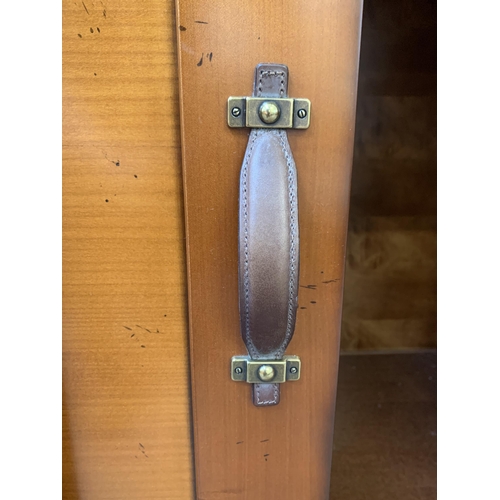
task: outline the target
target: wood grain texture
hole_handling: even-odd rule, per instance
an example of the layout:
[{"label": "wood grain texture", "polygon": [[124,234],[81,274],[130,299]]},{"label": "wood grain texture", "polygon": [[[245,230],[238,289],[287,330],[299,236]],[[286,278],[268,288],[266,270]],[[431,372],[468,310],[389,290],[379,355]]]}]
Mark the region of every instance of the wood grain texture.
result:
[{"label": "wood grain texture", "polygon": [[192,454],[190,438],[184,245],[178,118],[178,86],[175,62],[174,13],[172,2],[155,0],[144,2],[117,0],[104,2],[63,2],[63,238],[63,319],[63,497],[67,499],[143,499],[191,500],[193,496]]},{"label": "wood grain texture", "polygon": [[347,257],[341,347],[345,350],[417,348],[436,347],[436,212],[436,2],[416,0],[365,0],[360,61],[360,70]]},{"label": "wood grain texture", "polygon": [[[187,230],[191,352],[197,494],[200,500],[272,498],[278,500],[319,500],[328,498],[345,249],[354,127],[361,10],[361,1],[301,0],[280,3],[258,0],[205,2],[200,0],[178,0],[179,58],[181,84],[182,142]],[[250,386],[230,381],[230,357],[246,352],[239,330],[237,261],[239,176],[249,131],[229,129],[226,123],[226,102],[229,95],[251,95],[254,67],[261,62],[287,63],[290,71],[289,96],[310,98],[312,105],[312,123],[308,131],[290,131],[288,135],[297,166],[301,249],[299,309],[295,334],[287,353],[301,355],[303,371],[301,381],[283,385],[280,405],[258,409],[251,404]]]}]

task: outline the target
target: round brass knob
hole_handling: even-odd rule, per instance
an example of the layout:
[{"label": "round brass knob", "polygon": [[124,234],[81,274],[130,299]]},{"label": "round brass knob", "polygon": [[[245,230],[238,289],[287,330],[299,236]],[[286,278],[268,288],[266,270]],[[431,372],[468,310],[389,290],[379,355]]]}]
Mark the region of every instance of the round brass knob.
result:
[{"label": "round brass knob", "polygon": [[270,101],[266,101],[261,104],[258,111],[260,119],[267,124],[273,124],[279,119],[280,115],[280,109],[276,103]]},{"label": "round brass knob", "polygon": [[260,379],[264,382],[267,382],[272,381],[275,375],[275,371],[273,367],[268,365],[262,365],[258,370],[258,375]]}]

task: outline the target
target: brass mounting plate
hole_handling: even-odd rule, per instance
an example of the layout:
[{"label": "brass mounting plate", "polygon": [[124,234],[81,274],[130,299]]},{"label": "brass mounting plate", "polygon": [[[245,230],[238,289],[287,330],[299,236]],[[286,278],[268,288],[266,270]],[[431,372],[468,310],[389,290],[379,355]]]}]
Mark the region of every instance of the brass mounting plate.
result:
[{"label": "brass mounting plate", "polygon": [[295,381],[300,379],[301,363],[299,356],[286,355],[280,360],[254,360],[247,356],[233,356],[231,362],[231,377],[233,381],[238,381],[250,383],[263,383],[258,373],[260,368],[264,365],[272,367],[275,373],[274,378],[265,382],[266,383],[283,383],[287,381]]},{"label": "brass mounting plate", "polygon": [[[307,99],[281,98],[245,97],[228,97],[227,120],[229,127],[235,128],[246,127],[252,128],[307,129],[310,123],[311,102]],[[266,123],[261,120],[259,114],[259,108],[265,102],[271,102],[276,104],[280,109],[280,115],[276,122],[272,123]]]}]

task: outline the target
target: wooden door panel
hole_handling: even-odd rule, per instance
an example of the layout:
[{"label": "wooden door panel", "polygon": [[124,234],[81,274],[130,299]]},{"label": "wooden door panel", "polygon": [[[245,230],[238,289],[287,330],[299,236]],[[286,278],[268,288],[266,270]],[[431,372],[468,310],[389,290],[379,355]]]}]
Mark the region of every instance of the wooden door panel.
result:
[{"label": "wooden door panel", "polygon": [[[316,1],[270,2],[263,0],[205,2],[201,0],[177,0],[178,20],[182,148],[188,260],[191,360],[197,495],[202,500],[271,498],[293,500],[318,500],[328,498],[346,236],[354,130],[361,7],[361,1]],[[296,331],[286,353],[299,355],[303,361],[301,381],[283,384],[280,405],[258,409],[251,403],[250,386],[230,381],[230,357],[247,353],[240,334],[238,307],[238,206],[240,170],[248,138],[248,129],[229,129],[226,122],[226,98],[251,94],[255,66],[262,62],[287,64],[290,72],[289,95],[312,100],[311,127],[305,131],[290,130],[288,134],[298,172],[298,195],[301,247],[299,308]]]},{"label": "wooden door panel", "polygon": [[141,4],[127,0],[108,2],[63,2],[63,272],[64,280],[63,319],[63,498],[80,500],[169,498],[175,500],[193,500],[193,483],[188,384],[184,239],[178,116],[178,83],[175,62],[174,8],[172,1],[151,0]]}]

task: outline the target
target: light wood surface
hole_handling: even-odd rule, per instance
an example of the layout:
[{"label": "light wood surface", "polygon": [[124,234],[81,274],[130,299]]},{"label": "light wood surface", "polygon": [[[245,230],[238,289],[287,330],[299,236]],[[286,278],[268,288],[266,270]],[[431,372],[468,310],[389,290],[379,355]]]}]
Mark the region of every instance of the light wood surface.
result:
[{"label": "light wood surface", "polygon": [[63,498],[79,500],[118,499],[157,499],[190,500],[194,497],[189,418],[186,302],[181,178],[173,2],[156,0],[140,3],[130,0],[63,2],[63,175],[64,235],[63,366]]},{"label": "light wood surface", "polygon": [[437,496],[437,390],[436,375],[437,358],[435,352],[388,355],[342,355],[340,360],[336,420],[331,482],[331,500],[435,500]]},{"label": "light wood surface", "polygon": [[[328,498],[345,248],[354,129],[361,2],[335,0],[272,2],[258,0],[205,2],[201,0],[178,0],[179,58],[181,82],[182,142],[188,248],[190,328],[197,496],[201,500],[272,498],[278,500],[319,500]],[[226,102],[229,95],[250,95],[255,65],[261,62],[285,63],[290,69],[289,96],[310,98],[312,104],[311,127],[306,131],[289,131],[289,139],[297,167],[301,256],[299,306],[296,332],[287,352],[302,356],[302,377],[299,382],[283,384],[280,405],[258,409],[251,404],[250,386],[230,381],[229,369],[231,356],[246,353],[239,331],[237,264],[237,232],[239,175],[249,131],[229,129],[226,123]]]}]

